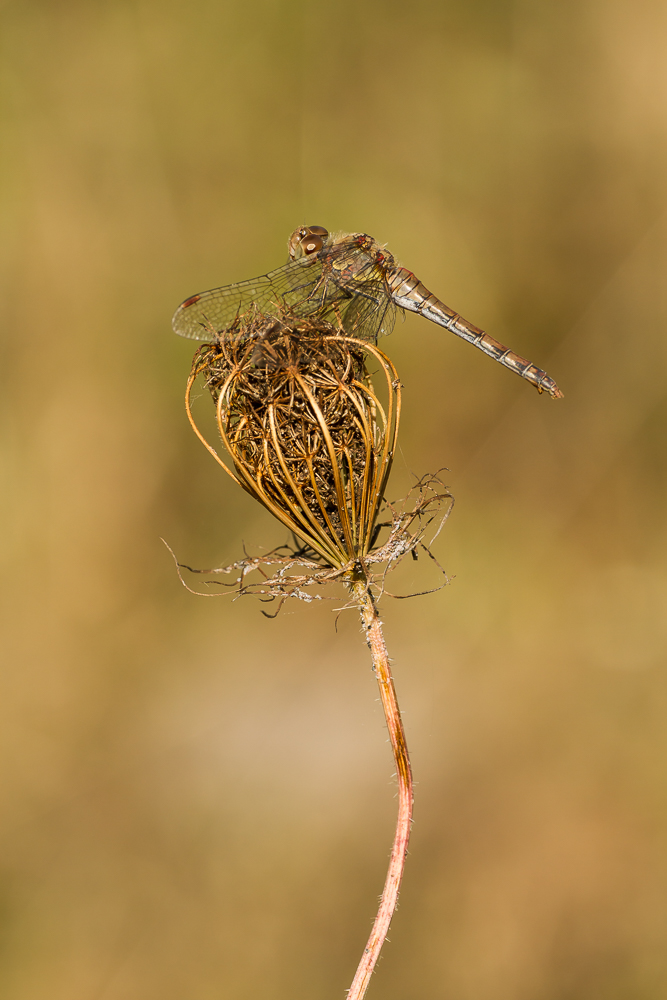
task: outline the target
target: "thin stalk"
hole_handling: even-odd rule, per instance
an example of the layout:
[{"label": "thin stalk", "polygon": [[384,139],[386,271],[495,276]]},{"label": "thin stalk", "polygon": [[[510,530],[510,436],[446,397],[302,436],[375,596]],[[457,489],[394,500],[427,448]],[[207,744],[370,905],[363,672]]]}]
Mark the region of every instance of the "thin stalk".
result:
[{"label": "thin stalk", "polygon": [[369,938],[349,991],[347,1000],[362,1000],[389,929],[396,906],[406,858],[411,827],[413,799],[412,773],[402,720],[394,686],[380,618],[366,581],[362,580],[353,585],[353,592],[359,604],[362,622],[372,657],[374,672],[377,680],[395,762],[398,785],[398,817],[388,870],[378,912]]}]

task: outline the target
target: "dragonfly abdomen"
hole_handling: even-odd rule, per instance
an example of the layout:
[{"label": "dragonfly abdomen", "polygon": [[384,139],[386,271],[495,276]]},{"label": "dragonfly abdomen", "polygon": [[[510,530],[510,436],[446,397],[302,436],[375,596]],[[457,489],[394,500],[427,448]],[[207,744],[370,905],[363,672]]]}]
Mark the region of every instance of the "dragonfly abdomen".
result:
[{"label": "dragonfly abdomen", "polygon": [[562,393],[555,382],[544,371],[510,350],[479,328],[470,323],[448,307],[425,287],[413,273],[402,267],[397,267],[387,277],[393,301],[400,307],[419,314],[452,332],[481,350],[490,357],[512,370],[533,384],[539,392],[546,391],[554,398],[562,398]]}]

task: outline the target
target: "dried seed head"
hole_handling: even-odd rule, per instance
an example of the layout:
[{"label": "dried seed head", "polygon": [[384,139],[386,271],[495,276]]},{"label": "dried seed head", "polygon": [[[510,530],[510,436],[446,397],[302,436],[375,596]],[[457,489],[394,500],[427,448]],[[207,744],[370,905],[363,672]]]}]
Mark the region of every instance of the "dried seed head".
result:
[{"label": "dried seed head", "polygon": [[[195,357],[187,391],[188,414],[200,438],[190,410],[190,394],[196,377],[202,374],[216,404],[218,429],[233,466],[233,472],[207,442],[203,441],[227,472],[248,492],[297,535],[325,563],[333,567],[352,566],[368,554],[374,543],[375,526],[395,451],[400,411],[400,384],[393,363],[373,344],[344,336],[331,324],[288,317],[279,320],[254,312],[238,318],[234,326],[217,343],[202,346]],[[378,371],[377,390],[368,366]]]}]

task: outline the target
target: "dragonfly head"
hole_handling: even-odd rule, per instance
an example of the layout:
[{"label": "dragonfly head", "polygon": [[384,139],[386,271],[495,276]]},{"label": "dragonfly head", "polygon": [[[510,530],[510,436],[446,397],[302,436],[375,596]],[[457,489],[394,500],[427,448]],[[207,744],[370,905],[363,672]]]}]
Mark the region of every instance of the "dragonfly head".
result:
[{"label": "dragonfly head", "polygon": [[322,248],[328,237],[328,232],[324,227],[316,226],[302,226],[295,230],[288,241],[288,246],[289,256],[292,260],[317,253]]}]

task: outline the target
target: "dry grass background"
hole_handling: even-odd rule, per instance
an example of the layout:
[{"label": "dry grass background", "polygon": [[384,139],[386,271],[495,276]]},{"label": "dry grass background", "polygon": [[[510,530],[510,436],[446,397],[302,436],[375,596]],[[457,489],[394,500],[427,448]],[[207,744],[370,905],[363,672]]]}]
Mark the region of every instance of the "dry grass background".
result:
[{"label": "dry grass background", "polygon": [[414,836],[401,905],[370,995],[388,1000],[656,1000],[667,991],[666,736],[667,241],[665,4],[658,0],[417,0],[412,1],[198,0],[5,0],[0,10],[1,178],[3,559],[2,790],[2,995],[10,1000],[236,1000],[343,997],[368,931],[391,840],[394,807],[390,755],[358,621],[350,612],[335,629],[330,607],[289,607],[277,621],[262,619],[257,603],[196,600],[180,588],[160,534],[190,563],[211,566],[238,557],[242,539],[251,547],[282,541],[282,531],[225,479],[189,431],[181,403],[192,348],[169,334],[170,312],[189,293],[264,272],[284,261],[286,237],[301,222],[372,233],[454,308],[548,370],[567,394],[558,405],[439,329],[411,316],[386,343],[405,383],[402,452],[389,494],[399,497],[412,476],[446,465],[457,504],[439,549],[454,584],[442,593],[413,602],[386,602],[384,616],[418,782]]}]

